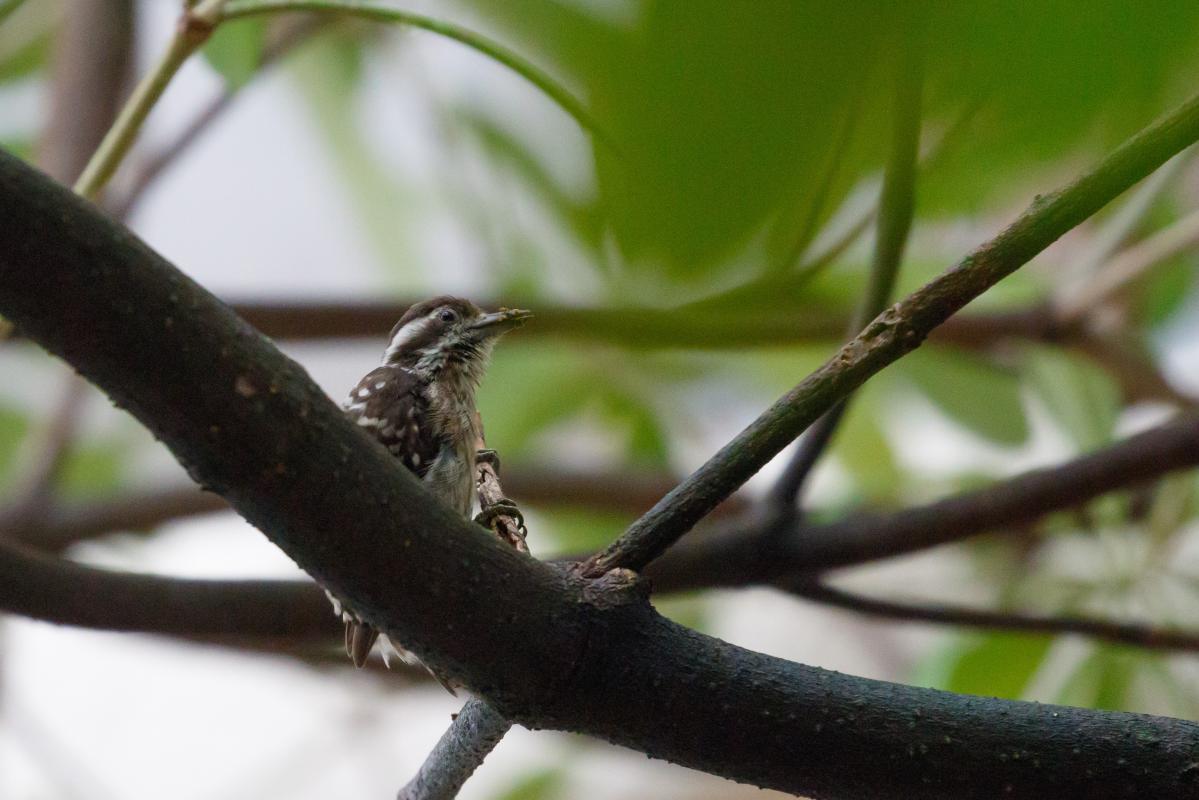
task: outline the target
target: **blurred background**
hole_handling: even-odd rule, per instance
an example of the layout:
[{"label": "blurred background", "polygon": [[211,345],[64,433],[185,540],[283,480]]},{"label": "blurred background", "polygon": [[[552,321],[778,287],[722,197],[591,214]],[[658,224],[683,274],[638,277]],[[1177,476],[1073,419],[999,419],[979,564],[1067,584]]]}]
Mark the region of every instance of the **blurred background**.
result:
[{"label": "blurred background", "polygon": [[[539,318],[500,345],[480,397],[489,443],[503,454],[505,486],[526,512],[531,550],[540,558],[598,548],[835,350],[866,282],[882,167],[890,146],[897,63],[915,48],[925,65],[915,221],[898,281],[901,295],[921,285],[1007,225],[1035,196],[1060,186],[1192,91],[1199,60],[1199,7],[1193,2],[1022,2],[955,4],[684,0],[408,1],[401,6],[479,32],[536,67],[580,105],[585,123],[517,72],[461,42],[407,27],[328,17],[288,16],[231,21],[177,74],[101,202],[168,259],[222,298],[249,311],[336,400],[378,361],[390,323],[376,309],[446,292],[536,310]],[[1189,150],[966,309],[975,324],[934,341],[872,379],[859,394],[804,497],[814,519],[923,503],[1080,455],[1162,421],[1199,398],[1199,162]],[[88,631],[0,616],[0,798],[390,797],[415,770],[461,703],[415,672],[355,671],[337,652],[338,621],[329,613],[330,648],[276,654],[149,636]],[[138,424],[30,343],[0,345],[0,457],[4,534],[78,561],[125,570],[191,577],[301,577],[296,567],[253,529],[190,486],[184,471]],[[1193,653],[1141,649],[1088,639],[880,620],[758,587],[655,597],[663,614],[739,645],[840,671],[956,691],[1199,718],[1199,674]],[[1199,627],[1199,481],[1186,472],[1008,531],[835,574],[835,584],[876,597]],[[174,0],[0,0],[0,144],[71,184],[133,84],[166,47],[180,10]],[[761,797],[761,792],[575,736],[514,730],[467,785],[463,798]],[[762,472],[723,512],[743,510],[780,474],[782,459]]]}]

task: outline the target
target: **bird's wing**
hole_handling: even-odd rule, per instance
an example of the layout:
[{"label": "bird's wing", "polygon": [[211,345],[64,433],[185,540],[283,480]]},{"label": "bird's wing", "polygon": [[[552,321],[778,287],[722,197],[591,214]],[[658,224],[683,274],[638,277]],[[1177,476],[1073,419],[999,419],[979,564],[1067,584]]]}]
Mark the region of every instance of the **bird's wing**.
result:
[{"label": "bird's wing", "polygon": [[421,381],[410,371],[398,366],[381,366],[367,374],[351,391],[343,406],[347,415],[382,444],[410,470],[420,477],[424,476],[443,445],[429,428],[427,416],[427,403],[423,395]]}]

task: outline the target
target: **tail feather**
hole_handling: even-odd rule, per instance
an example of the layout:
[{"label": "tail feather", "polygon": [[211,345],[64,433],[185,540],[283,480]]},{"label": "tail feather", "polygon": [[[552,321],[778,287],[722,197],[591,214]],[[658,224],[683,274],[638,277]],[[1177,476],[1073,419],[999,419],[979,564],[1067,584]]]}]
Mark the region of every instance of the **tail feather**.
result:
[{"label": "tail feather", "polygon": [[356,667],[362,668],[366,663],[372,648],[379,635],[378,631],[366,623],[349,619],[346,623],[346,650]]}]

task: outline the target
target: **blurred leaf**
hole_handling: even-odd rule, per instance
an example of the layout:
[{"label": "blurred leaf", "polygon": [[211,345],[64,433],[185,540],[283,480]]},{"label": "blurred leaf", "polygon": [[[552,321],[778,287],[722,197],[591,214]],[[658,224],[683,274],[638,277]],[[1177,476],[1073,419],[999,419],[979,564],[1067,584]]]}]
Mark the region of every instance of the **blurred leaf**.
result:
[{"label": "blurred leaf", "polygon": [[1111,441],[1120,408],[1120,394],[1118,386],[1107,373],[1084,358],[1055,348],[1035,347],[1027,350],[1025,362],[1030,385],[1054,419],[1082,451],[1090,451]]},{"label": "blurred leaf", "polygon": [[204,46],[202,52],[205,59],[223,77],[229,89],[238,89],[250,80],[260,64],[266,37],[267,23],[266,18],[248,18],[224,23],[218,26],[214,34]]},{"label": "blurred leaf", "polygon": [[871,504],[895,498],[902,487],[902,474],[895,460],[891,446],[880,425],[882,411],[877,402],[878,392],[867,390],[854,400],[834,439],[834,453],[853,476],[856,493]]},{"label": "blurred leaf", "polygon": [[312,41],[289,60],[299,87],[309,101],[318,132],[324,137],[333,166],[338,170],[352,202],[352,209],[380,260],[388,266],[388,276],[397,279],[410,279],[423,272],[416,250],[418,239],[413,232],[425,197],[382,166],[361,128],[358,104],[364,46],[353,31],[333,29]]},{"label": "blurred leaf", "polygon": [[1140,283],[1137,293],[1137,317],[1150,327],[1157,327],[1164,323],[1183,306],[1184,301],[1189,297],[1199,275],[1199,262],[1193,254],[1185,254],[1156,267],[1148,277]]},{"label": "blurred leaf", "polygon": [[709,621],[709,604],[707,598],[701,593],[689,593],[682,595],[673,595],[653,598],[653,606],[660,614],[677,623],[691,629],[706,632],[705,628]]},{"label": "blurred leaf", "polygon": [[11,154],[25,161],[30,161],[33,157],[35,142],[31,139],[5,139],[0,141],[0,147]]},{"label": "blurred leaf", "polygon": [[88,446],[72,449],[64,463],[59,481],[59,489],[66,495],[72,497],[94,497],[110,494],[121,485],[124,464],[127,460],[126,448],[116,444],[93,444]]},{"label": "blurred leaf", "polygon": [[598,250],[602,244],[603,222],[599,210],[591,200],[575,200],[558,185],[535,152],[527,145],[485,116],[470,108],[462,108],[455,111],[455,118],[495,157],[503,160],[556,215],[560,223],[591,251]]},{"label": "blurred leaf", "polygon": [[52,31],[48,30],[35,36],[28,41],[23,43],[0,61],[0,84],[25,78],[39,71],[46,65],[50,52],[50,48],[53,38]]},{"label": "blurred leaf", "polygon": [[1099,645],[1078,667],[1069,677],[1058,698],[1058,702],[1069,705],[1106,710],[1120,710],[1128,708],[1131,690],[1141,656],[1114,647]]},{"label": "blurred leaf", "polygon": [[[851,184],[876,172],[886,148],[892,66],[901,43],[927,30],[925,117],[930,138],[978,108],[920,180],[920,210],[938,213],[976,208],[1002,188],[1001,202],[1024,201],[1046,187],[1021,184],[1031,167],[1052,163],[1059,174],[1063,157],[1086,143],[1088,159],[1141,127],[1182,97],[1199,58],[1199,6],[1191,0],[1162,0],[1151,15],[1122,0],[1046,0],[1013,13],[1010,3],[885,4],[853,2],[827,4],[774,0],[732,4],[718,0],[654,0],[618,5],[620,12],[600,13],[568,0],[470,0],[474,8],[503,27],[520,49],[546,55],[554,71],[570,77],[626,151],[623,163],[600,150],[597,157],[602,206],[611,213],[613,234],[632,269],[676,281],[704,285],[717,270],[746,268],[742,254],[767,263],[804,235],[809,219],[822,220]],[[863,118],[848,126],[845,119],[855,104]]]},{"label": "blurred leaf", "polygon": [[579,356],[548,345],[520,343],[513,341],[500,348],[489,370],[488,379],[480,390],[478,405],[483,421],[488,443],[505,455],[517,455],[526,453],[534,435],[552,423],[579,413],[592,394],[592,384],[581,377]]},{"label": "blurred leaf", "polygon": [[11,407],[0,406],[0,484],[7,484],[13,477],[12,473],[21,443],[29,431],[29,423],[25,414]]},{"label": "blurred leaf", "polygon": [[1053,642],[1052,637],[999,632],[967,636],[947,651],[942,662],[924,676],[929,683],[953,692],[1010,699],[1020,699],[1043,662]]},{"label": "blurred leaf", "polygon": [[969,430],[993,442],[1011,446],[1022,444],[1028,438],[1029,430],[1020,392],[1020,383],[1016,376],[978,357],[943,348],[925,348],[914,352],[899,362],[898,371],[912,380],[921,392],[949,417]]},{"label": "blurred leaf", "polygon": [[628,455],[633,462],[645,465],[664,466],[668,463],[669,450],[665,435],[654,411],[644,399],[617,386],[608,384],[597,387],[603,416],[610,425],[625,432],[628,445]]},{"label": "blurred leaf", "polygon": [[[545,527],[554,540],[555,546],[551,553],[544,554],[538,553],[538,558],[554,554],[567,553],[591,552],[602,548],[611,542],[632,521],[627,514],[606,513],[588,509],[576,509],[557,507]],[[542,534],[539,529],[536,534]]]},{"label": "blurred leaf", "polygon": [[516,784],[510,788],[495,796],[496,800],[551,800],[561,796],[565,785],[566,773],[562,768],[550,768],[532,772],[518,780]]}]

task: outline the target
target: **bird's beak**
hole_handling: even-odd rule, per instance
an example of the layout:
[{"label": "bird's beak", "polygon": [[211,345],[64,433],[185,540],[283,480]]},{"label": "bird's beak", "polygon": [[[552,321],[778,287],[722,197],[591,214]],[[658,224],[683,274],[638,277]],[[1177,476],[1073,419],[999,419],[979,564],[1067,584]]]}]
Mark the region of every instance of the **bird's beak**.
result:
[{"label": "bird's beak", "polygon": [[471,324],[471,330],[482,337],[488,338],[498,336],[508,331],[519,327],[534,315],[530,311],[519,309],[502,309],[496,312],[487,314],[480,317]]}]

